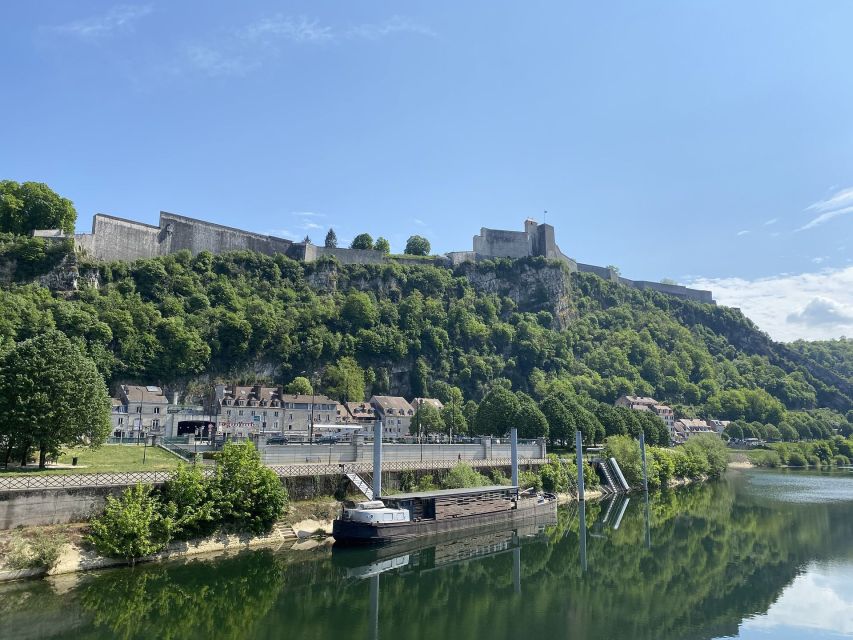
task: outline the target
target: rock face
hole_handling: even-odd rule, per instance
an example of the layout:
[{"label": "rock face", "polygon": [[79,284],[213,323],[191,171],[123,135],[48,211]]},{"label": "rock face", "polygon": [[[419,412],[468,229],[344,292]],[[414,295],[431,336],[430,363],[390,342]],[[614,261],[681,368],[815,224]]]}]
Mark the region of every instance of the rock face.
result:
[{"label": "rock face", "polygon": [[471,264],[467,263],[457,267],[457,274],[466,277],[479,294],[494,294],[512,299],[521,310],[530,312],[547,311],[553,315],[555,322],[555,328],[566,328],[574,316],[574,311],[569,269],[559,262],[534,259],[530,261],[514,261],[509,264],[500,262],[491,267],[488,263]]},{"label": "rock face", "polygon": [[39,277],[39,284],[53,291],[76,291],[82,286],[99,287],[100,281],[97,269],[87,269],[79,270],[75,253],[69,253],[58,266],[46,274]]}]

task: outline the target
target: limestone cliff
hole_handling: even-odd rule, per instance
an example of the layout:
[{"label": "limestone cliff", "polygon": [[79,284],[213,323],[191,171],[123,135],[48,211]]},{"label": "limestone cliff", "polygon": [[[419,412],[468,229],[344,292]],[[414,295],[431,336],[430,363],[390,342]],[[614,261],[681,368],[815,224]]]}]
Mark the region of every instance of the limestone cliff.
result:
[{"label": "limestone cliff", "polygon": [[555,328],[566,328],[576,314],[572,296],[571,275],[568,268],[559,261],[547,261],[541,258],[532,259],[487,261],[478,263],[465,263],[456,268],[456,275],[464,275],[479,294],[493,294],[512,299],[522,311],[536,312],[546,311],[552,314],[555,320]]}]

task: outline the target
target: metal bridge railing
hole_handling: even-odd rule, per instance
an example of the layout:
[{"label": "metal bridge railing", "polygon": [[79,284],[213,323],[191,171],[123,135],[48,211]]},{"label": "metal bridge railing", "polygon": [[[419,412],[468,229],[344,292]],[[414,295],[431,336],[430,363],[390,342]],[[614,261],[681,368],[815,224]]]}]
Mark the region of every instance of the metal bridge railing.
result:
[{"label": "metal bridge railing", "polygon": [[[139,483],[146,484],[161,484],[170,478],[171,472],[161,471],[138,471],[134,472],[40,474],[33,472],[20,475],[0,475],[0,491],[22,491],[48,489],[63,489],[131,486]],[[374,470],[371,462],[335,464],[300,464],[276,466],[269,466],[280,478],[307,477],[342,474],[346,471],[369,474]],[[452,468],[460,461],[451,459],[418,461],[405,460],[384,462],[382,466],[383,472],[435,470]],[[510,458],[494,458],[496,459],[469,460],[463,461],[474,468],[495,467],[507,467],[511,465]],[[519,459],[520,466],[545,464],[548,460],[536,458]],[[214,469],[204,468],[204,474],[212,474]]]}]

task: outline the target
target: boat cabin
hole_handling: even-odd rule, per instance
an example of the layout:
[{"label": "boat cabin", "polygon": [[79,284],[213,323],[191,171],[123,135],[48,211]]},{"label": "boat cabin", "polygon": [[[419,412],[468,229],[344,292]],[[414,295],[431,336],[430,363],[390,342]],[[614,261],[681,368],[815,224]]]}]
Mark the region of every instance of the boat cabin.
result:
[{"label": "boat cabin", "polygon": [[408,511],[411,521],[428,520],[441,520],[480,514],[491,514],[515,508],[518,495],[518,486],[510,486],[496,485],[491,486],[418,492],[383,496],[382,501],[387,508]]}]

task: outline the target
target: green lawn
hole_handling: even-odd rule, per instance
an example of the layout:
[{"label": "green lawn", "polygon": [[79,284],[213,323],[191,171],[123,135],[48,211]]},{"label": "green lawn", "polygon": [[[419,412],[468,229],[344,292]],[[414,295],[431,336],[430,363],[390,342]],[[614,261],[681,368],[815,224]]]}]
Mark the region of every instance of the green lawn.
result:
[{"label": "green lawn", "polygon": [[75,448],[69,450],[61,456],[58,462],[62,464],[71,464],[73,456],[78,456],[77,468],[49,469],[42,471],[30,468],[23,472],[16,468],[11,468],[7,471],[0,470],[0,473],[18,474],[23,473],[32,474],[85,473],[139,471],[164,471],[172,470],[180,463],[180,459],[172,454],[157,447],[147,447],[145,454],[145,461],[143,465],[143,445],[105,445],[96,450],[85,448]]}]

